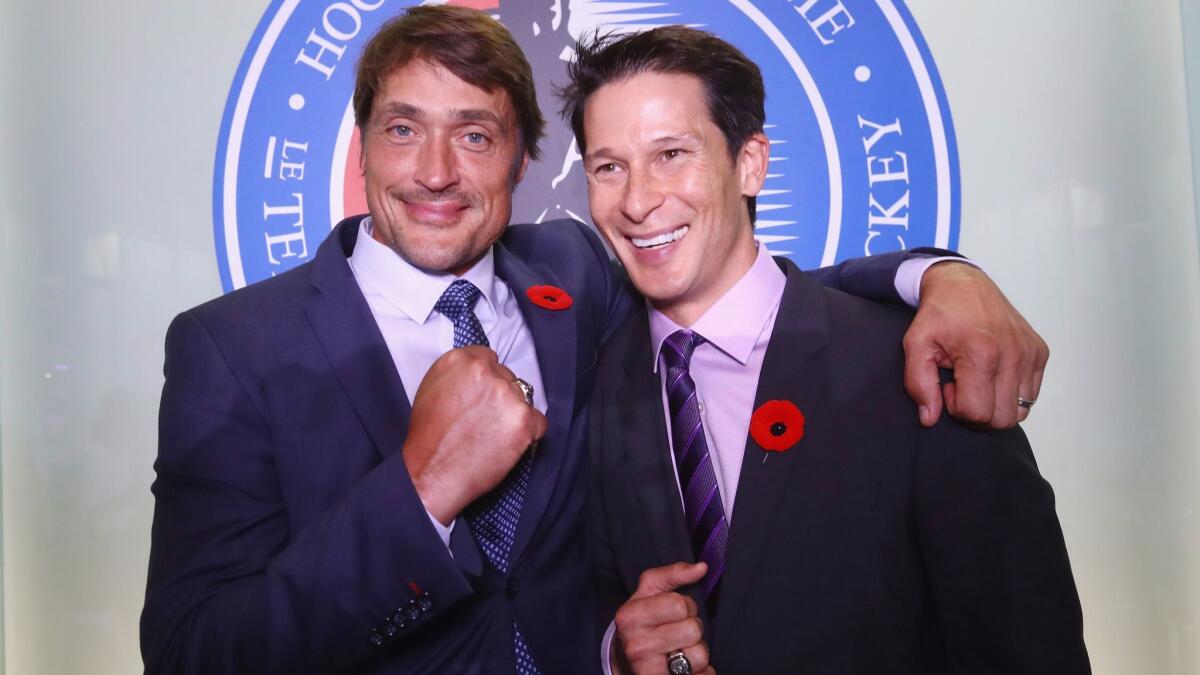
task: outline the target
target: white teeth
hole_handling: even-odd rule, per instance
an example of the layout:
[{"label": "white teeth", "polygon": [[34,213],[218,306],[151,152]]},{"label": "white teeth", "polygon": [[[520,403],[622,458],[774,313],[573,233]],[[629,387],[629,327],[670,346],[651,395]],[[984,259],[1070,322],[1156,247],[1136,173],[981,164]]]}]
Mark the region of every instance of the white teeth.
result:
[{"label": "white teeth", "polygon": [[635,237],[631,237],[632,243],[638,248],[646,248],[664,245],[681,239],[687,234],[689,227],[685,225],[671,232],[662,234],[648,239],[640,239]]}]

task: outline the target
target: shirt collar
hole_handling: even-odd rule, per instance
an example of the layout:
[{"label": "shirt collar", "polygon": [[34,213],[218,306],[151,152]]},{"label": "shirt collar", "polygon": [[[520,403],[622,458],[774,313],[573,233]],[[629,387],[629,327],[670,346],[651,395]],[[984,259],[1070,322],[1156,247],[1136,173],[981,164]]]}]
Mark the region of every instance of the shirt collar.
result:
[{"label": "shirt collar", "polygon": [[[780,269],[764,246],[759,244],[756,258],[750,269],[691,326],[691,330],[703,336],[706,342],[743,365],[747,364],[759,337],[778,308],[786,285],[786,276]],[[676,331],[683,328],[651,305],[649,309],[651,348],[654,355],[654,368],[657,373],[661,348],[666,338]]]},{"label": "shirt collar", "polygon": [[359,280],[372,288],[397,309],[418,324],[424,324],[434,311],[434,306],[452,282],[460,278],[470,281],[481,291],[482,297],[474,308],[481,321],[489,315],[496,316],[496,282],[493,251],[490,247],[484,256],[462,275],[429,273],[414,266],[389,247],[374,239],[372,235],[373,221],[369,216],[361,222],[355,246],[350,258],[350,264]]}]

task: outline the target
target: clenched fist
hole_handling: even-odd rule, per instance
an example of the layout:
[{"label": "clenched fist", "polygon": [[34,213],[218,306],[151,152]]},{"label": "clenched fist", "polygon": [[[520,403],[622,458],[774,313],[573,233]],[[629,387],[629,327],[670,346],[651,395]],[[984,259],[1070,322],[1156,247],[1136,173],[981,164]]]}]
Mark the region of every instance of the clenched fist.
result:
[{"label": "clenched fist", "polygon": [[610,663],[613,672],[630,673],[634,675],[667,675],[667,655],[677,650],[683,651],[696,675],[716,675],[709,664],[709,651],[703,636],[703,627],[696,604],[691,597],[677,592],[679,587],[700,582],[707,569],[706,563],[679,563],[646,570],[641,574],[636,592],[619,608],[615,618],[616,633]]},{"label": "clenched fist", "polygon": [[541,438],[547,427],[546,416],[526,404],[522,393],[513,383],[517,377],[498,361],[496,353],[487,347],[469,346],[447,352],[434,363],[421,383],[414,398],[408,434],[403,447],[403,458],[416,490],[429,513],[444,524],[449,524],[467,505],[499,484],[533,442]]}]

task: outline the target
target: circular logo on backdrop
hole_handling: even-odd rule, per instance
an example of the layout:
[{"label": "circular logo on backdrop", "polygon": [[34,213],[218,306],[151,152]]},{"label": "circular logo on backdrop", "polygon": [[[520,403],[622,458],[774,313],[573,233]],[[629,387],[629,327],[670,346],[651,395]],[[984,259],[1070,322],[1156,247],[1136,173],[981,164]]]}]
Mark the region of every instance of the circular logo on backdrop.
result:
[{"label": "circular logo on backdrop", "polygon": [[[551,121],[540,162],[532,164],[514,198],[514,223],[568,217],[587,222],[586,187],[578,153],[568,127],[557,119],[554,86],[561,84],[576,41],[594,29],[632,31],[679,23],[710,30],[737,46],[761,67],[767,87],[767,134],[771,141],[771,171],[757,202],[756,237],[774,253],[788,256],[803,268],[825,265],[847,258],[930,245],[953,247],[957,244],[959,209],[957,151],[946,97],[927,47],[902,0],[728,0],[724,2],[593,0],[465,0],[458,2],[491,13],[510,29],[534,66],[541,108]],[[351,104],[356,58],[375,29],[410,3],[381,0],[274,0],[257,27],[236,74],[222,121],[215,166],[213,199],[216,251],[223,286],[228,292],[310,260],[322,240],[343,217],[367,211]]]}]

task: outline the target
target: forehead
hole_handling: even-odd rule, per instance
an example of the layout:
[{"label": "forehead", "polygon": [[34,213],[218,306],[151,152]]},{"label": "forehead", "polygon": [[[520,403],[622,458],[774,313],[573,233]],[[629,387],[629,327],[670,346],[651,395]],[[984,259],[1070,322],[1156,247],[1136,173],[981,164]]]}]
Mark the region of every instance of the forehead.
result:
[{"label": "forehead", "polygon": [[718,131],[711,118],[704,83],[692,74],[647,71],[602,85],[587,101],[584,110],[584,134],[589,149],[612,142],[617,137],[628,139],[648,140],[652,137],[682,133],[708,135]]},{"label": "forehead", "polygon": [[384,77],[374,102],[375,114],[401,104],[414,107],[427,114],[452,116],[462,111],[470,110],[491,112],[502,121],[508,122],[515,118],[515,109],[506,91],[501,86],[488,90],[467,82],[436,61],[417,57],[391,71]]}]

